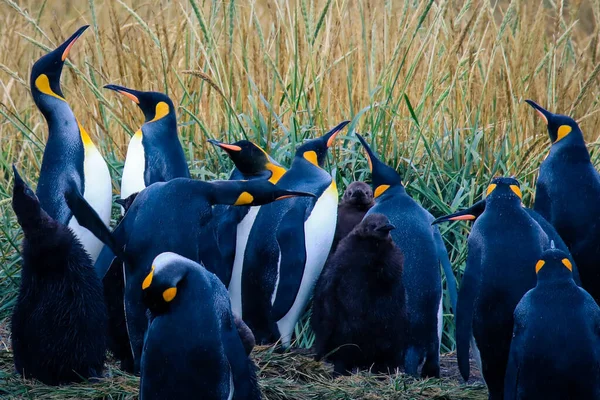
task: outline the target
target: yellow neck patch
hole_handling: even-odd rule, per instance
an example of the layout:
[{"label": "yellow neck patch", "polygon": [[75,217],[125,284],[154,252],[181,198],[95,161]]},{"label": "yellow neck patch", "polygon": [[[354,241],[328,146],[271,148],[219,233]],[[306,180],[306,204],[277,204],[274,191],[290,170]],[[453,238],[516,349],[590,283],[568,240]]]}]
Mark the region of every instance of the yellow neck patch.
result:
[{"label": "yellow neck patch", "polygon": [[143,137],[142,136],[143,134],[141,129],[135,132],[137,133],[134,134],[134,138],[135,137],[139,139]]},{"label": "yellow neck patch", "polygon": [[162,295],[164,300],[167,302],[171,302],[176,296],[177,292],[177,288],[176,287],[172,287],[165,290]]},{"label": "yellow neck patch", "polygon": [[170,108],[168,104],[164,102],[160,102],[156,105],[155,116],[150,122],[154,122],[159,120],[163,118],[167,115],[169,114]]},{"label": "yellow neck patch", "polygon": [[253,203],[254,198],[250,193],[246,192],[242,192],[234,204],[234,205],[238,206],[243,205],[248,205]]},{"label": "yellow neck patch", "polygon": [[545,261],[541,260],[540,260],[536,263],[535,270],[536,274],[540,271],[545,264]]},{"label": "yellow neck patch", "polygon": [[567,125],[562,125],[558,128],[557,137],[557,138],[554,143],[556,143],[565,137],[572,131],[572,127]]},{"label": "yellow neck patch", "polygon": [[561,260],[561,261],[564,266],[571,271],[572,271],[572,264],[569,259],[565,258]]},{"label": "yellow neck patch", "polygon": [[95,147],[94,144],[86,130],[83,127],[77,119],[78,127],[79,125],[80,135],[85,149],[86,148],[91,147]]},{"label": "yellow neck patch", "polygon": [[377,187],[374,192],[374,198],[376,198],[383,194],[388,188],[389,190],[390,185],[381,185]]},{"label": "yellow neck patch", "polygon": [[495,184],[490,184],[487,189],[486,194],[486,196],[488,196],[493,192],[497,185]]},{"label": "yellow neck patch", "polygon": [[308,161],[316,166],[318,166],[318,161],[316,152],[311,150],[304,153],[303,156]]},{"label": "yellow neck patch", "polygon": [[271,183],[276,184],[286,172],[287,172],[285,168],[276,165],[270,162],[269,161],[266,165],[266,169],[270,171],[272,174],[269,180]]},{"label": "yellow neck patch", "polygon": [[144,290],[148,288],[151,285],[153,277],[153,273],[155,268],[154,265],[152,265],[151,272],[147,275],[142,284],[142,289]]},{"label": "yellow neck patch", "polygon": [[36,78],[35,83],[36,88],[42,93],[59,99],[63,101],[67,101],[64,98],[57,94],[51,89],[49,79],[46,74],[41,74]]},{"label": "yellow neck patch", "polygon": [[510,189],[521,199],[522,199],[522,193],[520,189],[517,185],[510,185]]}]

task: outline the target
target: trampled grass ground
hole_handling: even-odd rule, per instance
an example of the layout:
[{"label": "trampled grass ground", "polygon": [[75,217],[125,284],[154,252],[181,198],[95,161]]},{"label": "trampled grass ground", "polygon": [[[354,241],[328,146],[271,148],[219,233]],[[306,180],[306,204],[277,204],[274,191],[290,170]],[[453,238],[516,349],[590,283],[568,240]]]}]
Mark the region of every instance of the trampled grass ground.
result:
[{"label": "trampled grass ground", "polygon": [[[48,129],[30,97],[28,82],[32,62],[84,24],[93,25],[75,45],[61,79],[64,95],[110,165],[115,193],[119,192],[120,176],[128,139],[142,124],[142,115],[134,104],[101,87],[109,83],[167,92],[178,107],[181,139],[194,176],[199,179],[225,178],[232,167],[229,161],[205,141],[210,138],[231,141],[245,137],[260,144],[286,166],[297,144],[328,129],[344,119],[353,120],[347,135],[340,138],[329,159],[329,168],[336,169],[340,192],[352,180],[369,178],[366,161],[352,132],[365,132],[383,158],[402,173],[409,193],[437,216],[474,203],[494,175],[514,175],[521,181],[526,205],[531,204],[538,165],[550,147],[544,127],[523,100],[530,97],[551,110],[571,115],[580,121],[596,165],[600,154],[597,150],[598,99],[600,1],[596,0],[563,1],[327,0],[252,0],[248,1],[180,0],[153,2],[122,0],[57,1],[51,0],[0,0],[0,321],[3,343],[8,341],[8,320],[18,287],[20,231],[10,206],[12,183],[11,164],[15,163],[30,183],[36,183]],[[284,398],[278,390],[294,380],[321,393],[331,390],[331,398],[385,398],[393,387],[406,387],[408,398],[427,398],[419,390],[456,391],[447,398],[482,398],[481,390],[458,386],[458,380],[417,383],[401,378],[387,382],[360,377],[348,382],[348,392],[338,392],[320,366],[308,362],[315,371],[295,373],[296,367],[273,369],[275,363],[298,360],[279,355],[262,359],[264,385],[268,399]],[[442,227],[458,281],[465,265],[467,224]],[[1,352],[0,381],[7,379],[9,390],[26,398],[42,393],[59,399],[63,390],[33,386],[11,377],[10,354]],[[82,388],[76,396],[116,396],[136,386],[132,377],[120,376],[111,384]],[[453,318],[446,305],[443,351],[454,349]],[[298,328],[300,347],[308,347],[313,339],[304,321]],[[322,398],[307,392],[294,398]],[[357,393],[350,386],[371,387]]]}]

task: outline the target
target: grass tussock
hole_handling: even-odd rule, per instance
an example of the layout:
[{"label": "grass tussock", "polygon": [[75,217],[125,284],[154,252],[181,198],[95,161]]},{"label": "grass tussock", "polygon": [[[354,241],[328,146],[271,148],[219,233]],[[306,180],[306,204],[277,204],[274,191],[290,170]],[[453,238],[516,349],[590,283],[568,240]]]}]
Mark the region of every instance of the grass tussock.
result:
[{"label": "grass tussock", "polygon": [[[414,380],[403,375],[379,376],[365,372],[348,377],[332,378],[332,369],[322,363],[314,361],[310,355],[292,352],[283,354],[274,353],[270,348],[261,347],[255,350],[254,355],[258,367],[260,383],[265,400],[307,400],[320,399],[324,400],[379,399],[398,400],[411,399],[415,400],[434,399],[460,399],[483,400],[487,398],[487,392],[481,382],[468,385],[460,385],[456,379],[440,379]],[[139,378],[124,373],[111,365],[108,370],[108,377],[97,382],[57,387],[51,387],[29,380],[25,380],[13,374],[12,358],[8,352],[0,353],[0,394],[6,398],[42,398],[50,400],[69,399],[137,399],[138,395]],[[442,357],[442,362],[455,363],[454,357]]]},{"label": "grass tussock", "polygon": [[[73,47],[61,83],[66,98],[108,162],[116,196],[129,137],[138,129],[144,118],[132,102],[101,87],[110,82],[138,89],[167,92],[177,106],[180,134],[193,176],[199,179],[225,178],[232,167],[226,156],[205,143],[209,137],[231,142],[245,137],[258,143],[284,165],[288,165],[295,147],[307,137],[313,137],[345,119],[353,120],[346,136],[341,135],[329,158],[329,169],[336,169],[339,190],[355,179],[369,179],[367,163],[352,131],[365,132],[382,158],[401,172],[409,193],[437,217],[477,201],[493,175],[514,175],[521,180],[525,205],[531,205],[538,168],[550,145],[543,125],[523,100],[533,98],[550,110],[568,114],[580,121],[594,162],[598,163],[599,85],[600,4],[598,0],[558,1],[536,0],[462,1],[440,0],[413,1],[323,0],[246,1],[180,0],[159,3],[134,0],[55,1],[51,0],[0,0],[0,321],[7,321],[18,289],[20,233],[10,206],[12,179],[10,165],[15,163],[30,183],[36,183],[48,130],[29,93],[29,74],[34,61],[85,23],[92,26]],[[441,227],[459,282],[465,266],[467,224]],[[445,302],[443,351],[454,349],[454,321]],[[297,329],[300,346],[309,347],[313,339],[305,317]]]}]

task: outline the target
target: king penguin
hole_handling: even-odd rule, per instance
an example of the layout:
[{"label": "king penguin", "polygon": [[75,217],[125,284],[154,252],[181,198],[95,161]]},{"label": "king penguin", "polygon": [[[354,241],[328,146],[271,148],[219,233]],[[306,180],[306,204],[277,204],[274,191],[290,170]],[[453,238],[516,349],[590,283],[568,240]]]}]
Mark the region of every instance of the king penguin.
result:
[{"label": "king penguin", "polygon": [[[241,269],[241,301],[242,317],[254,334],[257,342],[261,344],[274,343],[280,339],[286,348],[290,345],[295,326],[305,309],[329,253],[336,228],[338,196],[335,180],[322,168],[326,160],[328,149],[333,143],[337,135],[350,121],[344,121],[320,138],[307,141],[297,148],[291,167],[279,180],[278,186],[290,190],[299,190],[315,194],[315,198],[298,198],[286,200],[261,207],[247,237],[245,251],[236,251],[236,258],[243,256],[243,265]],[[238,258],[233,270],[239,271]],[[235,299],[234,310],[239,304]]]},{"label": "king penguin", "polygon": [[[197,262],[203,259],[202,251],[218,251],[214,248],[202,250],[208,225],[213,217],[212,207],[216,204],[224,204],[244,206],[260,205],[292,196],[314,196],[308,193],[283,189],[263,179],[244,181],[216,181],[208,182],[184,178],[176,178],[166,182],[158,182],[151,185],[138,194],[125,215],[113,232],[117,247],[124,250],[124,254],[121,258],[125,266],[125,307],[127,328],[134,362],[133,371],[138,374],[143,339],[147,326],[145,310],[141,297],[142,293],[142,282],[149,272],[152,261],[161,252],[173,252]],[[113,258],[105,257],[96,262],[96,271],[100,277],[104,277]]]},{"label": "king penguin", "polygon": [[261,396],[256,376],[256,369],[253,362],[248,356],[231,310],[226,288],[214,274],[210,273],[199,264],[176,254],[167,252],[159,255],[153,261],[151,271],[143,281],[143,298],[150,312],[148,332],[145,338],[141,369],[140,396],[142,400],[165,399],[189,399],[200,398],[208,400],[259,400]]},{"label": "king penguin", "polygon": [[518,304],[514,312],[514,328],[505,380],[505,400],[552,400],[575,399],[600,399],[600,309],[592,297],[583,289],[578,287],[572,278],[573,266],[567,254],[557,249],[551,249],[544,252],[537,264],[528,266],[537,273],[537,285],[525,294]]},{"label": "king penguin", "polygon": [[600,302],[600,237],[600,177],[592,163],[581,130],[575,120],[567,116],[554,114],[546,110],[531,100],[526,101],[535,109],[547,125],[549,136],[552,143],[549,154],[540,167],[539,177],[537,182],[534,209],[552,223],[569,248],[578,266],[583,287],[596,301]]},{"label": "king penguin", "polygon": [[139,192],[151,184],[157,182],[162,182],[181,177],[189,179],[190,175],[184,152],[178,137],[176,112],[173,103],[169,97],[163,93],[139,91],[111,84],[104,87],[122,94],[138,105],[145,117],[145,122],[130,140],[124,165],[121,184],[121,198],[125,199],[134,193]]},{"label": "king penguin", "polygon": [[86,131],[76,118],[66,101],[60,87],[60,79],[63,65],[74,43],[89,26],[83,26],[61,45],[38,60],[33,66],[30,79],[31,92],[35,103],[47,121],[49,134],[43,157],[36,193],[42,207],[50,217],[72,229],[93,261],[98,257],[103,245],[91,232],[81,226],[68,207],[65,200],[65,193],[71,190],[77,190],[94,209],[107,226],[109,222],[112,204],[112,188],[110,174],[106,163]]},{"label": "king penguin", "polygon": [[[228,207],[221,218],[213,219],[219,226],[218,244],[220,249],[223,249],[223,264],[229,274],[222,279],[229,291],[233,313],[242,319],[242,304],[241,291],[244,255],[251,229],[258,214],[260,206],[252,207]],[[262,149],[252,142],[244,140],[231,144],[210,140],[212,144],[224,149],[236,167],[230,178],[247,179],[267,179],[274,184],[278,182],[287,170],[279,164]],[[223,219],[233,220],[235,232],[233,234],[224,232],[228,224],[223,223]],[[234,248],[226,249],[226,243],[234,243]]]},{"label": "king penguin", "polygon": [[456,340],[459,369],[464,379],[469,380],[469,350],[471,341],[474,337],[474,353],[480,355],[480,367],[489,392],[490,400],[503,399],[505,374],[510,346],[513,323],[513,313],[516,306],[526,292],[535,286],[536,278],[533,266],[541,256],[543,251],[550,248],[550,238],[522,206],[522,195],[519,182],[514,178],[499,177],[492,180],[486,191],[485,209],[475,221],[468,239],[468,250],[467,261],[459,292],[456,314]]},{"label": "king penguin", "polygon": [[418,375],[418,369],[422,363],[421,375],[425,377],[440,377],[439,357],[441,337],[443,325],[442,302],[442,285],[440,265],[443,267],[453,309],[456,302],[456,282],[443,240],[437,227],[432,227],[433,216],[407,194],[397,171],[380,161],[362,136],[356,134],[366,152],[372,176],[372,183],[375,205],[367,212],[367,216],[374,213],[384,214],[396,228],[391,232],[392,238],[405,257],[403,279],[406,290],[406,307],[409,323],[405,364],[405,371],[414,376]]}]

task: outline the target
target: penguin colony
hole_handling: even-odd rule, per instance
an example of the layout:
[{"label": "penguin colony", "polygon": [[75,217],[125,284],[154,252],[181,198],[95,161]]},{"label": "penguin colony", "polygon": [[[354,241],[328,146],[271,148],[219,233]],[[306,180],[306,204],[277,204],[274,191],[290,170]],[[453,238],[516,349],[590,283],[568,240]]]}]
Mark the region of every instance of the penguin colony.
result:
[{"label": "penguin colony", "polygon": [[[144,114],[145,122],[130,140],[121,180],[122,218],[112,232],[108,227],[112,205],[111,179],[105,161],[69,106],[60,88],[61,70],[70,51],[87,26],[33,64],[30,83],[33,100],[48,124],[48,137],[35,194],[14,168],[13,209],[24,232],[21,286],[12,320],[12,344],[16,372],[52,385],[102,377],[107,347],[125,370],[139,374],[141,399],[216,399],[261,399],[256,370],[250,354],[255,344],[292,346],[295,326],[313,299],[311,324],[314,329],[316,358],[330,361],[341,376],[365,369],[380,373],[403,371],[416,377],[438,377],[444,281],[456,319],[457,358],[463,379],[469,379],[469,357],[472,350],[489,390],[489,399],[600,399],[600,271],[597,265],[600,256],[600,177],[593,166],[578,124],[570,117],[554,114],[528,100],[546,124],[552,144],[549,155],[541,164],[533,210],[525,207],[517,178],[494,177],[481,201],[462,211],[436,219],[407,193],[398,171],[382,162],[364,136],[356,135],[366,153],[372,187],[357,181],[348,186],[340,204],[335,180],[325,168],[328,151],[349,121],[344,121],[322,136],[300,144],[288,170],[247,139],[230,144],[210,139],[216,150],[225,152],[236,166],[228,181],[205,182],[192,179],[177,133],[176,108],[163,93],[140,91],[112,84],[104,86],[132,100]],[[438,223],[474,220],[468,243],[467,261],[459,293]]]}]

